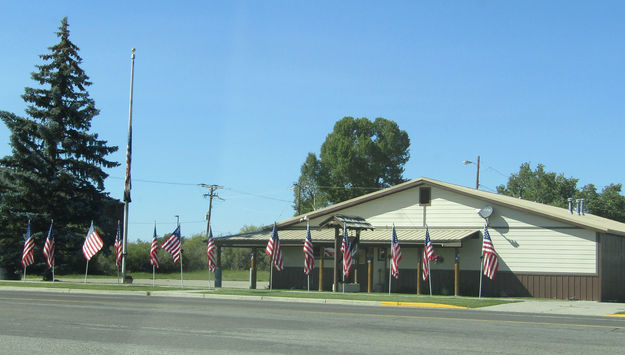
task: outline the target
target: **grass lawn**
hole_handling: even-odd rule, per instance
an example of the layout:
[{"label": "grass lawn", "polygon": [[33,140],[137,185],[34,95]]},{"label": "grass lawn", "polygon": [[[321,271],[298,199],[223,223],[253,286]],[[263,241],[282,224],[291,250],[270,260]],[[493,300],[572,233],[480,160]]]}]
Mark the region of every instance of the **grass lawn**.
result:
[{"label": "grass lawn", "polygon": [[[432,303],[471,308],[476,308],[519,301],[514,300],[467,297],[443,296],[432,296],[410,294],[358,293],[327,292],[295,290],[275,290],[261,289],[253,290],[241,288],[223,288],[208,290],[203,287],[186,286],[182,289],[178,285],[172,286],[153,286],[149,284],[118,284],[110,281],[118,275],[88,275],[88,283],[83,283],[84,275],[73,274],[71,275],[56,275],[60,282],[42,282],[41,276],[28,276],[25,282],[17,281],[0,281],[0,287],[6,286],[29,287],[41,287],[63,289],[83,289],[109,291],[133,291],[144,292],[148,295],[154,291],[200,291],[206,294],[246,296],[277,297],[308,299],[386,302],[403,302],[412,304],[419,303]],[[223,270],[223,281],[247,281],[249,277],[249,270]],[[182,275],[185,280],[206,280],[208,276],[208,270],[193,272],[187,272]],[[156,273],[156,280],[179,280],[180,273],[162,274]],[[152,278],[152,273],[130,273],[135,280],[148,280]],[[258,271],[258,281],[269,281],[269,271]],[[104,283],[98,283],[97,279],[109,279]],[[214,275],[210,276],[214,281]]]},{"label": "grass lawn", "polygon": [[[249,281],[249,270],[222,270],[222,280],[227,281]],[[208,280],[208,273],[207,269],[202,271],[183,272],[183,279],[188,280]],[[180,273],[166,273],[166,274],[155,272],[155,280],[180,280]],[[131,276],[135,279],[152,279],[152,273],[140,272],[131,272],[127,274]],[[55,277],[61,279],[84,280],[84,274],[74,274],[62,275],[56,274]],[[257,273],[257,281],[262,282],[268,282],[270,277],[269,271],[259,271]],[[118,275],[93,275],[89,274],[88,279],[116,278]],[[38,275],[27,275],[26,280],[31,280],[33,281],[42,280],[42,277]],[[211,272],[211,279],[214,280],[214,274]]]}]

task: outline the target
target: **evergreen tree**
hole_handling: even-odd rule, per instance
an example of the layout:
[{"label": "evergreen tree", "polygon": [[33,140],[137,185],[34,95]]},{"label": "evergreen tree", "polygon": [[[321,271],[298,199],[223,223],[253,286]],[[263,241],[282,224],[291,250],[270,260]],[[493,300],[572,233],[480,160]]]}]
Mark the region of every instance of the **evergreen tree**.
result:
[{"label": "evergreen tree", "polygon": [[[117,204],[104,191],[104,181],[107,176],[103,169],[118,166],[117,162],[107,160],[105,156],[119,149],[99,139],[98,134],[90,132],[91,122],[99,113],[86,88],[91,85],[88,77],[80,67],[82,59],[78,54],[79,48],[70,41],[67,18],[63,18],[57,34],[60,40],[56,45],[48,48],[50,52],[39,57],[44,61],[30,77],[39,85],[34,88],[27,87],[22,97],[26,104],[26,119],[5,111],[0,111],[0,117],[11,132],[10,144],[13,154],[0,159],[0,222],[4,226],[0,231],[0,264],[11,274],[19,269],[19,262],[26,222],[30,217],[33,231],[47,231],[50,219],[54,219],[54,228],[57,244],[57,264],[67,263],[75,267],[85,264],[80,258],[80,248],[91,220],[114,235],[114,217]],[[40,234],[36,244],[42,245],[45,232]]]}]

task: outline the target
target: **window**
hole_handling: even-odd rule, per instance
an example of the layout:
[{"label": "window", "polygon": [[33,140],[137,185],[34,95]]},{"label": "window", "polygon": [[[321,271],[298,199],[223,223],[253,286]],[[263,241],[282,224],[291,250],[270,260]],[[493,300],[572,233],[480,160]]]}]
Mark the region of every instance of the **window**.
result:
[{"label": "window", "polygon": [[430,205],[431,203],[431,188],[429,187],[420,187],[419,190],[419,204],[422,205]]}]

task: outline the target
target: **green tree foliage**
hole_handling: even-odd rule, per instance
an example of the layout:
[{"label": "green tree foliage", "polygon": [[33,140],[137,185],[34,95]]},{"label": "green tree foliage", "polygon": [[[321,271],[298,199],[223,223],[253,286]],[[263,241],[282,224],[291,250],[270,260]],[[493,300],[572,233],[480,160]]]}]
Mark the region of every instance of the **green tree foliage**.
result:
[{"label": "green tree foliage", "polygon": [[[32,231],[47,231],[51,219],[54,219],[54,231],[57,243],[57,263],[77,270],[84,267],[85,259],[81,258],[80,249],[91,220],[99,227],[106,244],[110,244],[115,233],[115,213],[119,205],[104,193],[104,181],[107,176],[103,169],[120,165],[106,159],[107,155],[116,151],[118,147],[110,146],[95,133],[90,132],[91,122],[99,113],[85,88],[91,85],[88,77],[80,67],[82,59],[78,54],[78,47],[70,41],[67,19],[63,18],[57,35],[61,41],[48,49],[49,53],[40,56],[45,63],[37,66],[38,71],[32,73],[32,79],[39,85],[34,88],[26,88],[22,97],[26,104],[26,119],[5,111],[0,111],[0,117],[11,132],[10,143],[12,154],[0,159],[0,223],[4,226],[0,232],[0,264],[11,273],[20,271],[19,261],[27,220],[31,219]],[[45,233],[36,234],[36,243],[42,246]],[[42,262],[42,257],[37,253],[37,261]]]},{"label": "green tree foliage", "polygon": [[511,175],[506,186],[502,185],[497,187],[497,192],[501,194],[561,207],[568,207],[568,198],[576,196],[578,179],[572,178],[567,178],[562,174],[558,175],[553,172],[546,172],[544,165],[538,164],[535,170],[532,170],[529,163],[523,163],[520,167],[519,172]]},{"label": "green tree foliage", "polygon": [[321,171],[321,164],[314,153],[308,153],[306,160],[301,167],[301,173],[297,183],[295,185],[295,202],[293,207],[297,215],[325,207],[329,204],[326,194],[317,184],[317,179],[320,175]]},{"label": "green tree foliage", "polygon": [[[314,154],[310,153],[302,167],[298,183],[303,189],[300,214],[328,204],[341,202],[382,188],[393,186],[405,181],[403,177],[404,167],[409,158],[409,151],[410,141],[407,133],[399,128],[395,122],[382,118],[377,118],[373,122],[366,118],[359,118],[345,117],[335,123],[334,129],[327,137],[321,147],[320,155],[318,161]],[[295,197],[295,206],[299,195],[296,188]]]},{"label": "green tree foliage", "polygon": [[[242,248],[224,247],[222,250],[222,268],[230,270],[245,270],[250,268],[251,262],[251,256],[252,248]],[[269,259],[263,248],[258,248],[256,254],[256,269],[261,270],[268,269]],[[252,233],[262,231],[262,227],[260,226],[246,225],[241,228],[240,233]]]},{"label": "green tree foliage", "polygon": [[568,199],[585,199],[585,206],[588,213],[618,221],[625,222],[625,198],[621,193],[622,184],[611,184],[607,186],[599,193],[593,184],[584,185],[581,189],[577,188],[578,178],[567,178],[563,175],[545,171],[544,165],[538,164],[535,170],[532,170],[529,163],[523,163],[520,167],[519,172],[511,175],[506,185],[497,186],[497,193],[565,208],[568,207]]}]

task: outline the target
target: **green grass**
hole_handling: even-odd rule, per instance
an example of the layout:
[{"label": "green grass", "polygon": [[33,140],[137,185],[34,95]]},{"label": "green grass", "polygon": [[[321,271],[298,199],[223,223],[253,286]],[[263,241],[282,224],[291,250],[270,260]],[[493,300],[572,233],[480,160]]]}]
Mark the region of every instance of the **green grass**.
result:
[{"label": "green grass", "polygon": [[[87,283],[83,283],[84,275],[73,274],[56,276],[63,281],[52,282],[41,282],[41,276],[28,276],[25,282],[19,281],[0,281],[0,287],[6,286],[50,288],[59,289],[83,289],[109,291],[133,291],[149,293],[155,291],[202,291],[207,294],[246,296],[278,297],[308,299],[366,301],[383,302],[406,302],[435,303],[472,308],[477,308],[514,302],[518,302],[518,300],[446,296],[432,296],[408,294],[366,293],[319,292],[315,291],[308,292],[300,290],[274,290],[260,289],[254,290],[246,289],[224,288],[208,290],[204,287],[188,286],[181,288],[175,283],[169,283],[173,286],[153,286],[149,284],[117,284],[114,280],[117,276],[99,275],[88,275]],[[223,281],[249,281],[249,271],[245,270],[239,271],[223,270]],[[183,273],[184,280],[207,280],[209,271]],[[171,280],[176,281],[180,279],[180,273],[162,274],[156,273],[156,280]],[[130,273],[135,280],[151,280],[152,273]],[[269,271],[258,271],[258,281],[269,281]],[[214,281],[214,275],[211,276]]]},{"label": "green grass", "polygon": [[[222,270],[222,281],[249,281],[249,270]],[[207,269],[202,271],[183,272],[183,280],[208,280],[208,273]],[[155,280],[180,280],[180,273],[169,273],[165,274],[156,272],[155,275]],[[152,279],[152,273],[140,272],[132,272],[128,274],[135,279]],[[269,271],[259,271],[257,273],[257,282],[268,282],[270,277]],[[61,275],[57,274],[55,278],[64,279],[84,279],[84,274],[75,274]],[[117,277],[117,275],[88,275],[88,279],[108,279]],[[30,280],[34,281],[43,279],[38,275],[27,275],[26,280]],[[211,272],[211,279],[214,280],[214,274]]]},{"label": "green grass", "polygon": [[49,282],[37,281],[35,282],[26,280],[28,281],[0,281],[0,287],[9,286],[17,287],[34,288],[67,289],[92,290],[113,291],[144,291],[148,292],[155,291],[170,291],[181,290],[190,291],[196,289],[191,287],[186,288],[158,286],[152,287],[151,285],[115,284],[97,284],[92,282],[84,283],[72,280],[68,281],[61,281]]},{"label": "green grass", "polygon": [[148,295],[155,291],[193,291],[202,290],[207,294],[247,296],[278,297],[307,299],[340,300],[384,302],[407,302],[434,303],[472,308],[476,308],[514,302],[519,302],[499,299],[445,296],[430,296],[410,294],[362,293],[321,292],[315,291],[274,290],[270,291],[265,289],[252,290],[246,289],[222,288],[208,291],[201,287],[187,287],[183,288],[177,287],[125,284],[108,284],[96,283],[92,281],[85,283],[81,280],[63,277],[63,281],[52,282],[34,281],[0,281],[0,287],[6,286],[21,287],[27,288],[31,287],[73,290],[130,291],[144,292]]}]

